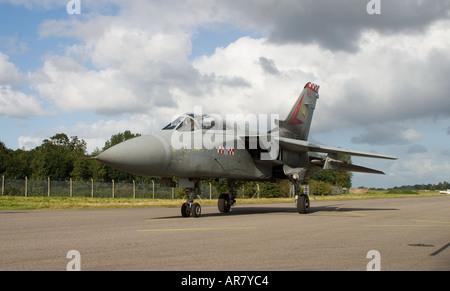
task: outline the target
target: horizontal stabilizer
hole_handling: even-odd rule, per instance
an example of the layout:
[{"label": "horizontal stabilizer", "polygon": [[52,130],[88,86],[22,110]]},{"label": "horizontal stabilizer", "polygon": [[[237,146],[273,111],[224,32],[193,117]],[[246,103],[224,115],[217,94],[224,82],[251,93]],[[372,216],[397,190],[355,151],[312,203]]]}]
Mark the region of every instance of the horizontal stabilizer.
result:
[{"label": "horizontal stabilizer", "polygon": [[321,160],[312,160],[311,163],[323,167],[324,170],[344,171],[357,172],[375,174],[380,174],[384,175],[385,173],[381,171],[365,167],[352,164],[338,160],[333,159],[329,158],[326,158],[325,161]]}]

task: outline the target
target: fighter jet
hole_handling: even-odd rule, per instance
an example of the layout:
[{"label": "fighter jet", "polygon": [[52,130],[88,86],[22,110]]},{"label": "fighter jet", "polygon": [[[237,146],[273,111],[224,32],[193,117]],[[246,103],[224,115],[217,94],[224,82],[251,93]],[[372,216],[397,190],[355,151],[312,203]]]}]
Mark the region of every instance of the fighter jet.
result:
[{"label": "fighter jet", "polygon": [[200,180],[205,179],[227,179],[228,193],[219,194],[218,202],[219,212],[227,213],[236,202],[236,194],[235,185],[236,181],[278,181],[288,178],[294,186],[296,207],[299,213],[307,213],[311,210],[308,194],[301,194],[300,186],[305,179],[324,169],[379,174],[385,174],[380,171],[344,162],[338,159],[338,154],[363,157],[397,160],[395,156],[383,155],[315,144],[307,142],[314,110],[319,96],[319,86],[309,82],[304,87],[290,112],[284,120],[271,118],[274,127],[263,132],[250,130],[247,126],[236,126],[237,122],[211,114],[194,113],[184,114],[176,118],[159,132],[134,138],[112,147],[99,154],[96,159],[109,166],[132,174],[161,178],[161,186],[174,187],[173,177],[178,178],[178,187],[185,188],[188,195],[187,201],[181,207],[181,216],[186,217],[199,217],[201,213],[201,206],[193,200],[200,192]]}]

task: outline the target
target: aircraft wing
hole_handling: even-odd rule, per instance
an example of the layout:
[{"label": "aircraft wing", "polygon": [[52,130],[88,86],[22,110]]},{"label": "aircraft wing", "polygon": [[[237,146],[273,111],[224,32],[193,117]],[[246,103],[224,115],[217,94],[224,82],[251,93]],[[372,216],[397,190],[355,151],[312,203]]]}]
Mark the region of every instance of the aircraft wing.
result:
[{"label": "aircraft wing", "polygon": [[282,137],[275,137],[279,142],[280,147],[291,151],[298,152],[310,152],[327,153],[332,155],[343,154],[347,155],[364,157],[385,159],[396,160],[397,157],[359,151],[351,150],[340,148],[321,145],[313,144],[309,142],[305,141],[288,138]]}]

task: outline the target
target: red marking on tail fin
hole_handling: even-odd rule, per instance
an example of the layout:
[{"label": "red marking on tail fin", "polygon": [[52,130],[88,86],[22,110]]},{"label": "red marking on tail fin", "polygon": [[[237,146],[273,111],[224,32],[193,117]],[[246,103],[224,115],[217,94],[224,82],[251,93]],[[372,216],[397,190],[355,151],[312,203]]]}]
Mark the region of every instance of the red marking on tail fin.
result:
[{"label": "red marking on tail fin", "polygon": [[309,84],[306,84],[305,88],[308,88],[317,93],[318,93],[320,86],[312,83],[307,83]]},{"label": "red marking on tail fin", "polygon": [[304,94],[303,94],[301,99],[299,103],[297,105],[294,112],[293,113],[292,117],[286,122],[289,124],[304,124],[304,122],[297,118],[299,112],[302,105],[303,100],[304,98]]}]

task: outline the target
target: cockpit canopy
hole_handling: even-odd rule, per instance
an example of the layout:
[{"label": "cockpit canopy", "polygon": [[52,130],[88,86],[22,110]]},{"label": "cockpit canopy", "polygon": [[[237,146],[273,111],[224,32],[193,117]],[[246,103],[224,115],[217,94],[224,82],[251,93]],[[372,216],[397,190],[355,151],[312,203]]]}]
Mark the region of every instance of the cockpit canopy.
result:
[{"label": "cockpit canopy", "polygon": [[213,129],[218,130],[227,130],[228,128],[224,120],[219,116],[215,116],[206,114],[200,115],[195,115],[191,113],[183,114],[163,128],[162,130],[170,130],[177,129],[175,130],[186,132],[198,130],[198,129],[207,130]]}]

